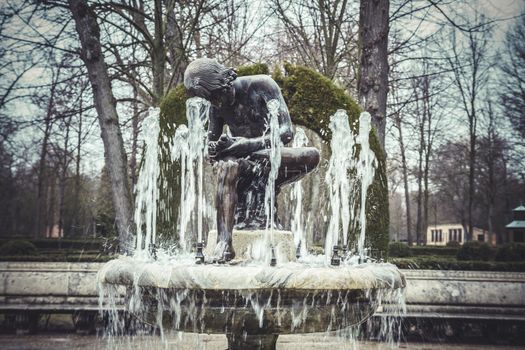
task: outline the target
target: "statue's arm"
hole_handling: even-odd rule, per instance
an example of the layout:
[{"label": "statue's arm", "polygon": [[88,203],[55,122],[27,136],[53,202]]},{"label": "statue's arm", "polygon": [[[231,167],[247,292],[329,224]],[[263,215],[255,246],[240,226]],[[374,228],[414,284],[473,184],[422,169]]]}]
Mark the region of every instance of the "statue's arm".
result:
[{"label": "statue's arm", "polygon": [[221,136],[224,124],[224,120],[220,116],[216,108],[211,106],[209,114],[208,129],[207,137],[208,145],[208,154],[211,159],[215,159],[217,155],[217,142]]},{"label": "statue's arm", "polygon": [[287,106],[282,95],[279,90],[279,102],[280,102],[278,119],[279,119],[281,141],[282,141],[284,145],[288,144],[293,138],[293,131],[291,119]]},{"label": "statue's arm", "polygon": [[208,141],[217,141],[219,138],[221,136],[224,124],[224,120],[221,117],[216,107],[212,106],[211,105],[209,113],[208,132]]},{"label": "statue's arm", "polygon": [[[275,97],[280,102],[278,116],[279,127],[279,131],[281,142],[285,145],[289,143],[293,138],[293,131],[291,119],[287,106],[279,90],[277,91],[279,95]],[[268,133],[260,137],[248,139],[253,145],[251,152],[256,151],[261,149],[268,148],[271,146],[270,134]]]}]

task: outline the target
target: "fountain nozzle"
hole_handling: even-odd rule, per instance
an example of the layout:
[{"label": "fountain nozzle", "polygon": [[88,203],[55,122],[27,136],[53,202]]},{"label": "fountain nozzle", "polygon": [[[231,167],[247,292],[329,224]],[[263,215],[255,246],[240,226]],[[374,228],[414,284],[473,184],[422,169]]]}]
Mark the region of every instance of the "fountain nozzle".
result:
[{"label": "fountain nozzle", "polygon": [[299,241],[298,246],[297,246],[295,255],[298,260],[301,256],[301,247],[302,241]]},{"label": "fountain nozzle", "polygon": [[150,243],[149,248],[150,253],[151,257],[155,260],[157,260],[157,248],[155,244],[156,243]]},{"label": "fountain nozzle", "polygon": [[196,245],[196,250],[197,250],[196,254],[195,259],[196,264],[204,264],[203,246],[203,242],[198,242]]},{"label": "fountain nozzle", "polygon": [[331,260],[331,265],[334,266],[339,266],[341,261],[341,260],[338,254],[338,249],[339,249],[337,245],[334,245],[333,248],[333,254]]},{"label": "fountain nozzle", "polygon": [[276,260],[275,251],[273,245],[271,245],[271,257],[270,266],[276,266],[277,262]]}]

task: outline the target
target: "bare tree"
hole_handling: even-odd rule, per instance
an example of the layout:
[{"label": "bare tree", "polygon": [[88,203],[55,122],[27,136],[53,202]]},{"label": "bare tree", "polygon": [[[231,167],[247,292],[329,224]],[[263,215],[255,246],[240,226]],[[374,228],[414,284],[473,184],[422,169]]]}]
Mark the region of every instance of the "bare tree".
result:
[{"label": "bare tree", "polygon": [[359,24],[360,71],[359,73],[358,86],[359,101],[362,107],[371,114],[373,123],[377,131],[382,148],[384,149],[385,141],[386,115],[386,107],[388,88],[388,75],[389,71],[388,52],[389,12],[389,0],[379,0],[375,1],[360,1]]},{"label": "bare tree", "polygon": [[464,41],[457,37],[455,30],[451,32],[450,41],[452,45],[451,50],[451,54],[447,59],[459,96],[460,107],[467,118],[469,142],[469,152],[468,156],[469,172],[468,190],[469,195],[468,200],[468,219],[467,236],[469,240],[473,231],[473,217],[475,186],[476,152],[478,114],[480,107],[481,94],[488,80],[488,73],[490,68],[489,61],[489,53],[487,47],[490,37],[491,31],[489,26],[481,27],[480,24],[473,26],[484,30],[468,31],[465,35]]},{"label": "bare tree", "polygon": [[[330,79],[340,77],[344,74],[343,80],[346,86],[350,87],[354,77],[343,72],[355,69],[355,61],[352,56],[356,57],[357,39],[357,23],[353,19],[355,11],[347,0],[318,0],[313,2],[305,0],[298,1],[282,0],[273,0],[270,4],[271,11],[277,16],[287,38],[287,41],[280,41],[281,50],[291,53],[282,58],[314,68]],[[294,60],[292,55],[297,56]],[[282,38],[279,33],[278,38]]]},{"label": "bare tree", "polygon": [[105,162],[109,172],[113,201],[116,213],[115,219],[118,232],[121,251],[128,251],[132,242],[132,204],[127,172],[127,159],[119,126],[116,104],[104,59],[100,42],[100,30],[95,13],[83,0],[69,0],[69,7],[74,19],[82,48],[81,57],[86,66],[91,84],[95,107],[97,111],[105,152]]},{"label": "bare tree", "polygon": [[[397,132],[396,138],[399,148],[399,153],[401,160],[401,173],[404,191],[404,198],[406,215],[406,219],[407,241],[409,245],[413,244],[412,228],[411,205],[408,172],[408,164],[405,138],[403,132],[403,108],[395,110],[391,115],[393,121],[393,125]],[[392,92],[391,96],[395,103],[399,103],[399,98],[397,86],[394,86],[390,88]]]},{"label": "bare tree", "polygon": [[506,50],[500,67],[503,74],[501,81],[502,92],[501,95],[501,103],[506,116],[515,130],[521,137],[521,144],[524,145],[525,133],[525,12],[517,20],[516,24],[507,34],[505,46]]},{"label": "bare tree", "polygon": [[[496,239],[495,218],[498,202],[498,197],[504,192],[507,174],[507,169],[506,169],[508,149],[507,143],[500,137],[498,129],[498,119],[491,100],[488,100],[483,111],[485,128],[485,132],[478,141],[478,146],[479,161],[477,165],[476,184],[477,188],[482,189],[479,193],[480,201],[483,205],[483,213],[478,217],[482,220],[477,221],[486,225],[489,233],[489,241],[491,242]],[[502,237],[499,237],[500,242]]]}]

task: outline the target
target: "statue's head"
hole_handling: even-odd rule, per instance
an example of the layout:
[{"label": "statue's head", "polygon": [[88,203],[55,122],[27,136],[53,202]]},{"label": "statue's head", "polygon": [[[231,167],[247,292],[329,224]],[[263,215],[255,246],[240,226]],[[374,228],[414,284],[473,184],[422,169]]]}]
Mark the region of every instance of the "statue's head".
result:
[{"label": "statue's head", "polygon": [[190,63],[186,69],[184,75],[184,84],[187,91],[190,96],[197,96],[208,100],[212,102],[222,100],[223,96],[228,95],[233,83],[237,76],[236,71],[232,68],[227,68],[219,63],[215,59],[203,58],[199,58]]}]

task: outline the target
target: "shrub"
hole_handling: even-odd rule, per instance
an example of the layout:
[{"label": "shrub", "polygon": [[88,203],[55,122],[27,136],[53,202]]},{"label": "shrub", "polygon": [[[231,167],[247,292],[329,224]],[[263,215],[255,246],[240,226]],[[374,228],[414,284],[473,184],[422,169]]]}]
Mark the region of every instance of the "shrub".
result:
[{"label": "shrub", "polygon": [[494,256],[494,252],[492,248],[486,243],[482,243],[477,241],[471,241],[469,242],[465,242],[459,250],[457,254],[457,259],[465,261],[466,260],[473,260],[486,261],[491,260]]},{"label": "shrub", "polygon": [[525,262],[505,262],[483,261],[459,261],[453,258],[433,257],[424,256],[426,257],[400,258],[389,259],[389,261],[402,269],[418,269],[441,270],[452,270],[475,271],[502,271],[525,272]]},{"label": "shrub", "polygon": [[509,243],[498,247],[495,259],[497,261],[525,261],[525,244],[513,243]]},{"label": "shrub", "polygon": [[456,257],[459,249],[458,247],[435,246],[413,246],[409,248],[411,249],[412,255],[417,256],[426,256],[431,255],[451,257]]},{"label": "shrub", "polygon": [[410,247],[405,243],[399,242],[391,242],[388,247],[389,251],[389,256],[394,257],[408,257],[412,255]]},{"label": "shrub", "polygon": [[3,244],[0,248],[0,255],[5,256],[28,255],[38,255],[38,250],[34,244],[26,240],[10,240]]},{"label": "shrub", "polygon": [[245,76],[262,74],[269,75],[270,71],[267,65],[263,63],[256,63],[256,64],[237,67],[236,70],[238,76]]},{"label": "shrub", "polygon": [[455,247],[459,248],[461,246],[459,242],[457,241],[450,241],[448,242],[447,242],[446,246],[449,247]]}]

